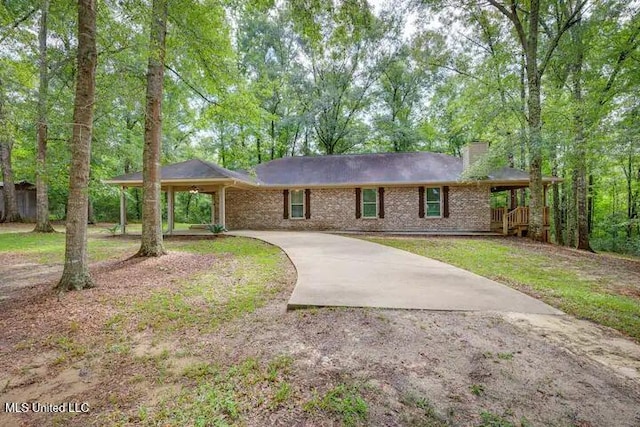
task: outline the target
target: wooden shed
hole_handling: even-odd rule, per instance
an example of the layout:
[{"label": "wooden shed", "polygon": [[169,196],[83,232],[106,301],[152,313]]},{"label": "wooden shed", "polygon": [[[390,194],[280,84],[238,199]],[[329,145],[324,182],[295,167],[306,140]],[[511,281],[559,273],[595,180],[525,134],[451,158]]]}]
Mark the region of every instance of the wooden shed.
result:
[{"label": "wooden shed", "polygon": [[[26,181],[20,181],[15,183],[17,201],[19,214],[23,220],[31,221],[36,219],[36,186]],[[0,180],[0,218],[4,216],[4,183]]]}]

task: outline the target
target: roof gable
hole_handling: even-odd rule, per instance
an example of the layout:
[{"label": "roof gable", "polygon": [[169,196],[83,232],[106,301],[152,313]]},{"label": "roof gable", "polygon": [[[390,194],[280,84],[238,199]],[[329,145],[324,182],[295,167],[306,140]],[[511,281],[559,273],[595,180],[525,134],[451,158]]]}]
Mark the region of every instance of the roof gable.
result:
[{"label": "roof gable", "polygon": [[[186,181],[191,180],[222,180],[227,179],[238,180],[248,182],[256,181],[248,175],[224,168],[214,163],[197,159],[193,159],[186,161],[167,165],[162,167],[160,172],[161,176],[161,180],[173,180],[177,181],[182,180]],[[130,181],[134,182],[138,181],[142,181],[142,172],[123,175],[114,178],[110,181],[121,182]]]}]

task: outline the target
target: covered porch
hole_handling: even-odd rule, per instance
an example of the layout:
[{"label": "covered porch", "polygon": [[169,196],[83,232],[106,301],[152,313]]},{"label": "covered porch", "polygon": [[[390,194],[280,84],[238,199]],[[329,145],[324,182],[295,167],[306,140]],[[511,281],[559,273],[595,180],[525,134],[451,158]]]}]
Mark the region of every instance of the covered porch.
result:
[{"label": "covered porch", "polygon": [[[530,210],[524,195],[524,190],[528,187],[528,183],[526,184],[495,186],[491,188],[492,194],[503,193],[508,197],[504,207],[490,207],[491,223],[491,231],[497,232],[506,235],[514,235],[519,237],[523,237],[527,235],[529,227],[530,215]],[[548,186],[554,182],[543,182],[543,229],[544,241],[548,241],[550,225],[550,210],[547,204],[547,194]],[[521,193],[519,198],[517,192]]]}]

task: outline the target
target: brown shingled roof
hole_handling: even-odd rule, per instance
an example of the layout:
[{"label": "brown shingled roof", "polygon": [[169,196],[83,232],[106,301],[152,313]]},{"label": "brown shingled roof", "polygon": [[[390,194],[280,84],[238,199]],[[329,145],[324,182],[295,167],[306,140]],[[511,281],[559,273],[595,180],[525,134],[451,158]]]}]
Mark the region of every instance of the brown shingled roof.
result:
[{"label": "brown shingled roof", "polygon": [[256,171],[259,182],[263,184],[283,186],[290,185],[326,185],[387,183],[450,182],[457,181],[462,171],[462,159],[442,154],[426,152],[415,152],[411,153],[391,153],[369,154],[293,157],[288,157],[275,160],[257,166]]},{"label": "brown shingled roof", "polygon": [[[198,159],[194,159],[178,163],[168,165],[161,167],[161,180],[203,180],[208,179],[215,180],[232,179],[250,183],[254,183],[255,179],[245,174],[224,168],[214,163]],[[118,182],[137,182],[142,181],[142,172],[123,175],[113,178],[109,181]]]},{"label": "brown shingled roof", "polygon": [[[431,152],[412,152],[410,153],[390,153],[286,157],[257,165],[252,173],[230,170],[209,162],[196,159],[165,166],[161,168],[161,177],[162,181],[173,180],[236,180],[250,185],[280,187],[328,186],[382,184],[453,183],[462,181],[463,163],[462,158]],[[523,171],[511,168],[501,168],[488,174],[485,182],[518,183],[528,182],[529,174]],[[118,176],[109,181],[113,183],[142,182],[142,177],[140,173]]]}]

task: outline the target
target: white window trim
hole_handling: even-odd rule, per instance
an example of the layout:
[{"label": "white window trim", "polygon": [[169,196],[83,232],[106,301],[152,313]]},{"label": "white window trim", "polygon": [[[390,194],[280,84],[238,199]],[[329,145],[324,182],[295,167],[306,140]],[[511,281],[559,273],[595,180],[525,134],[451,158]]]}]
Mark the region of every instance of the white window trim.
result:
[{"label": "white window trim", "polygon": [[[289,189],[289,219],[294,220],[302,220],[306,219],[306,206],[305,199],[306,195],[304,189]],[[293,192],[297,192],[298,191],[302,192],[302,216],[300,217],[294,217],[292,216],[293,196]]]},{"label": "white window trim", "polygon": [[[361,217],[362,219],[371,220],[379,219],[379,192],[378,188],[375,188],[370,187],[366,188],[362,188],[361,191]],[[375,202],[376,207],[376,211],[375,216],[365,216],[364,213],[364,207],[365,203],[364,198],[364,191],[367,190],[374,190],[376,199]],[[366,202],[370,204],[372,202]]]},{"label": "white window trim", "polygon": [[[443,218],[443,187],[441,186],[425,186],[424,189],[424,195],[425,195],[424,199],[425,219],[439,219]],[[428,213],[428,204],[429,204],[428,200],[427,189],[429,189],[430,188],[437,188],[441,191],[439,191],[440,216],[429,216]]]}]

